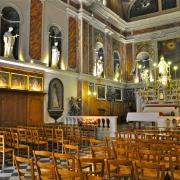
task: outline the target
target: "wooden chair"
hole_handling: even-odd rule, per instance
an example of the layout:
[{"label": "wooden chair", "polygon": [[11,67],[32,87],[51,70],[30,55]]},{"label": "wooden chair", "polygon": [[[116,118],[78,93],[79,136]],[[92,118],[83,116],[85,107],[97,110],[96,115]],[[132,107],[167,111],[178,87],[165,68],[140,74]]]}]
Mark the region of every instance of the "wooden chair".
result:
[{"label": "wooden chair", "polygon": [[90,146],[106,146],[106,142],[104,140],[92,139],[91,137],[90,142]]},{"label": "wooden chair", "polygon": [[160,163],[161,157],[161,152],[153,150],[147,150],[145,149],[143,150],[144,149],[138,151],[138,157],[140,161],[150,162],[155,163]]},{"label": "wooden chair", "polygon": [[67,169],[61,169],[55,172],[57,172],[57,180],[76,180],[74,179],[78,180],[77,179],[79,180],[83,180],[83,175],[79,172],[71,171]]},{"label": "wooden chair", "polygon": [[126,160],[108,160],[106,161],[107,163],[107,170],[108,178],[110,179],[114,178],[127,177],[133,179],[133,174],[132,161]]},{"label": "wooden chair", "polygon": [[52,151],[54,151],[54,141],[55,137],[54,128],[52,127],[47,128],[49,127],[45,127],[44,130],[46,138],[46,140],[48,143],[48,147],[51,147]]},{"label": "wooden chair", "polygon": [[[66,154],[73,154],[78,160],[80,157],[80,149],[79,145],[69,144],[64,144],[64,150]],[[92,165],[91,167],[91,164],[87,164],[83,165],[82,163],[81,167],[82,169],[89,168],[91,169]]]},{"label": "wooden chair", "polygon": [[[19,180],[23,180],[27,179],[25,178],[28,174],[29,176],[27,177],[32,179],[30,180],[35,180],[34,167],[33,160],[32,158],[30,159],[25,158],[16,156],[14,157],[16,166],[18,172]],[[29,167],[30,167],[30,169],[28,168],[29,169],[24,169],[23,166],[26,165]]]},{"label": "wooden chair", "polygon": [[4,135],[0,135],[0,154],[2,154],[2,169],[4,169],[5,165],[5,161],[9,161],[8,156],[5,155],[11,155],[12,159],[11,158],[11,162],[13,162],[13,167],[14,165],[14,149],[12,148],[6,148],[5,145],[5,136]]},{"label": "wooden chair", "polygon": [[11,133],[12,139],[12,146],[16,151],[17,149],[18,156],[20,152],[20,151],[25,150],[27,150],[27,156],[29,159],[30,153],[30,147],[28,145],[20,144],[19,139],[18,133],[12,133],[14,132]]},{"label": "wooden chair", "polygon": [[[48,143],[45,139],[44,141],[39,134],[38,129],[33,129],[31,130],[32,134],[32,138],[33,144],[35,146],[37,145],[38,150],[40,150],[40,147],[45,146],[47,151],[48,149]],[[37,147],[33,147],[33,149],[37,149],[35,148]]]},{"label": "wooden chair", "polygon": [[113,155],[110,150],[109,147],[105,146],[92,146],[91,149],[92,157],[97,158],[107,159],[111,159],[114,158]]},{"label": "wooden chair", "polygon": [[171,162],[170,160],[170,165],[171,179],[174,180],[180,180],[180,151],[172,151],[170,156]]},{"label": "wooden chair", "polygon": [[88,180],[103,180],[104,178],[99,176],[87,175],[86,178]]},{"label": "wooden chair", "polygon": [[135,179],[140,180],[164,180],[165,176],[165,166],[160,164],[147,162],[133,161],[133,166]]},{"label": "wooden chair", "polygon": [[[89,175],[97,175],[103,177],[104,175],[104,168],[105,164],[104,163],[104,159],[96,158],[80,158],[79,161],[79,169],[81,172],[82,173],[86,176]],[[92,169],[91,167],[88,171],[88,169],[85,169],[81,166],[84,165],[82,166],[86,165],[87,163],[87,165],[92,164]]]},{"label": "wooden chair", "polygon": [[63,154],[57,153],[53,153],[53,156],[55,164],[57,170],[62,169],[67,169],[72,171],[76,171],[74,170],[79,168],[75,167],[76,166],[75,161],[75,156],[70,154]]},{"label": "wooden chair", "polygon": [[52,152],[46,151],[33,151],[34,156],[37,168],[38,174],[38,178],[41,180],[56,180],[55,164],[54,163],[53,156]]},{"label": "wooden chair", "polygon": [[67,144],[69,144],[69,140],[64,139],[64,133],[63,129],[55,129],[55,137],[54,142],[56,142],[57,148],[57,152],[59,152],[60,148],[59,149],[60,145],[62,148],[61,149],[62,154],[64,150],[64,143]]},{"label": "wooden chair", "polygon": [[19,142],[22,144],[27,144],[27,132],[25,128],[19,128],[17,129],[19,140]]}]

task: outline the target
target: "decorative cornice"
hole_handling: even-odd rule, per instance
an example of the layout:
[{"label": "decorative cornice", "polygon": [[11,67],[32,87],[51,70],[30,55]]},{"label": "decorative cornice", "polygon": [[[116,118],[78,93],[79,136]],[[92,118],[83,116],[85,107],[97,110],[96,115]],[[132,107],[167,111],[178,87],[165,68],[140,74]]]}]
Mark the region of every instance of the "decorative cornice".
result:
[{"label": "decorative cornice", "polygon": [[92,75],[80,73],[78,73],[70,71],[57,69],[53,69],[49,67],[44,66],[39,64],[26,62],[21,62],[16,60],[10,59],[8,60],[2,57],[0,59],[0,65],[4,65],[3,66],[7,65],[12,67],[21,68],[33,71],[40,71],[45,73],[54,74],[58,76],[59,75],[63,75],[69,77],[73,77],[79,80],[92,81],[90,82],[100,83],[106,85],[112,85],[117,87],[121,87],[122,88],[126,86],[126,83],[117,82],[110,79],[104,78],[98,78]]},{"label": "decorative cornice", "polygon": [[115,13],[108,8],[104,6],[103,6],[99,3],[94,3],[92,6],[92,10],[93,12],[98,14],[99,15],[104,19],[105,19],[110,23],[111,23],[117,28],[123,31],[126,31],[131,32],[137,30],[138,30],[155,27],[164,25],[169,24],[175,23],[180,21],[180,11],[178,11],[166,14],[160,15],[153,17],[148,18],[130,22],[126,22]]},{"label": "decorative cornice", "polygon": [[175,27],[162,30],[158,30],[154,32],[145,33],[131,36],[128,37],[134,40],[134,42],[144,41],[151,40],[163,40],[167,39],[176,38],[180,37],[180,25],[179,27]]}]

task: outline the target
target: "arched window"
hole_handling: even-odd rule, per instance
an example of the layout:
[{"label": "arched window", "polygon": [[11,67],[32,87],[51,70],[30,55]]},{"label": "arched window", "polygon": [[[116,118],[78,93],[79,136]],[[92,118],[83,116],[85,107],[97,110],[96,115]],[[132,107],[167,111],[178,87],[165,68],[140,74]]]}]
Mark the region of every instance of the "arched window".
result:
[{"label": "arched window", "polygon": [[178,5],[176,5],[176,0],[169,0],[171,1],[167,0],[162,0],[162,9],[164,10],[172,8],[174,8]]},{"label": "arched window", "polygon": [[114,80],[118,81],[120,77],[120,62],[121,58],[120,60],[120,55],[118,51],[114,51],[113,53],[113,57],[114,71]]},{"label": "arched window", "polygon": [[5,56],[7,58],[13,58],[18,59],[19,38],[19,29],[20,17],[18,13],[14,8],[10,7],[6,7],[2,9],[1,14],[1,41],[0,54],[1,56]]},{"label": "arched window", "polygon": [[104,48],[102,43],[101,42],[97,42],[95,48],[95,61],[93,69],[93,75],[96,76],[100,77],[104,77]]},{"label": "arched window", "polygon": [[49,30],[49,66],[51,67],[60,69],[61,67],[60,68],[61,61],[62,45],[62,34],[58,27],[54,26],[51,26]]},{"label": "arched window", "polygon": [[129,15],[130,18],[139,16],[144,15],[151,13],[157,12],[158,10],[158,0],[136,0],[131,7]]}]

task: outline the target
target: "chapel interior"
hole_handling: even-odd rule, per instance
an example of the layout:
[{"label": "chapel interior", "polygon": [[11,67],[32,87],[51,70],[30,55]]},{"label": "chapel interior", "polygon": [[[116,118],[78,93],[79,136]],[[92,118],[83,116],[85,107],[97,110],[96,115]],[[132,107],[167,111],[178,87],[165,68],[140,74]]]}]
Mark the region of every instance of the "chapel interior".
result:
[{"label": "chapel interior", "polygon": [[[5,180],[21,179],[21,174],[30,174],[30,179],[70,179],[95,180],[119,178],[125,178],[138,180],[147,179],[152,175],[151,179],[178,179],[180,175],[179,153],[180,149],[180,27],[180,0],[0,0],[0,161],[2,165],[0,172],[0,179]],[[59,165],[57,159],[68,159],[69,151],[71,145],[78,149],[78,153],[73,158],[77,160],[74,166],[65,171],[58,170]],[[53,161],[46,167],[40,161],[38,156],[52,157]],[[20,170],[22,161],[35,170],[25,173]],[[14,167],[16,174],[11,177],[6,175],[8,165],[10,159],[10,167]],[[153,167],[152,162],[157,173],[140,173],[143,167],[149,169]],[[101,170],[95,171],[95,160],[98,157],[103,166]],[[116,173],[109,167],[116,164],[128,167],[123,171],[117,166]],[[97,147],[102,149],[96,157],[95,152]],[[84,154],[88,148],[88,152],[84,158]],[[90,170],[84,172],[85,168]],[[100,158],[100,154],[105,157]]]}]

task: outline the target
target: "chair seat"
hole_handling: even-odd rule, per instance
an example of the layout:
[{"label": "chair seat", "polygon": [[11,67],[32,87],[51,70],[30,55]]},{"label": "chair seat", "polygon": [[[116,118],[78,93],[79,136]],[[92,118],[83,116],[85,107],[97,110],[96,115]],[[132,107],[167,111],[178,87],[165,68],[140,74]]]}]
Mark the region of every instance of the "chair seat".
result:
[{"label": "chair seat", "polygon": [[[120,167],[120,169],[118,173],[112,173],[114,172],[110,173],[111,175],[111,177],[122,177],[129,176],[127,177],[131,176],[131,168],[129,167]],[[114,171],[115,170],[118,168],[114,167]],[[113,171],[113,168],[110,170]]]}]

